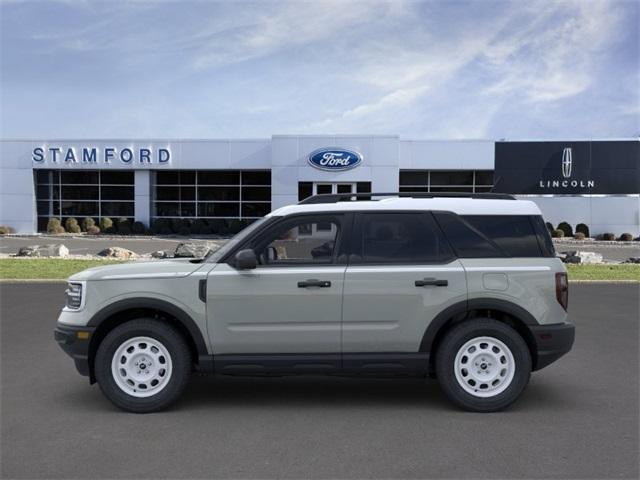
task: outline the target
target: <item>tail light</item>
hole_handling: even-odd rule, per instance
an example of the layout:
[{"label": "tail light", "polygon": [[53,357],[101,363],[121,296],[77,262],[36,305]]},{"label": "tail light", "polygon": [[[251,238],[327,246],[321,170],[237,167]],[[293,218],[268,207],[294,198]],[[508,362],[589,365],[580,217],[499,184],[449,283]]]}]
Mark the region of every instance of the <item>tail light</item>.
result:
[{"label": "tail light", "polygon": [[569,292],[567,272],[561,272],[555,274],[556,296],[557,300],[566,312],[568,306],[568,296]]}]

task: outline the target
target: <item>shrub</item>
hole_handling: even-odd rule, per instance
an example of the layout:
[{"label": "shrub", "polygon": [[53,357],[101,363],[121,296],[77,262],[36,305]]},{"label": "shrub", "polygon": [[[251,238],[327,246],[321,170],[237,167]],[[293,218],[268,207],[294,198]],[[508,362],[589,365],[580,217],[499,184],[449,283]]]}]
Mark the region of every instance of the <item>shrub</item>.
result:
[{"label": "shrub", "polygon": [[122,217],[124,218],[119,218],[116,222],[116,228],[118,233],[120,234],[127,235],[132,233],[131,225],[129,219]]},{"label": "shrub", "polygon": [[552,224],[553,223],[547,222],[545,222],[545,225],[548,231],[551,232],[555,229],[554,228]]},{"label": "shrub", "polygon": [[622,233],[618,240],[621,241],[628,242],[633,241],[633,235],[630,233]]},{"label": "shrub", "polygon": [[584,240],[585,238],[585,234],[581,232],[576,232],[574,235],[574,239],[579,240]]},{"label": "shrub", "polygon": [[556,229],[551,232],[551,236],[554,238],[563,238],[565,235],[564,231],[559,229]]},{"label": "shrub", "polygon": [[134,221],[131,228],[133,233],[137,235],[141,235],[146,233],[146,228],[144,224],[140,221]]},{"label": "shrub", "polygon": [[0,226],[0,235],[15,233],[15,231],[12,227],[1,225]]},{"label": "shrub", "polygon": [[96,235],[100,233],[100,228],[94,225],[87,227],[86,233],[90,235]]},{"label": "shrub", "polygon": [[59,226],[54,227],[53,232],[50,232],[56,234],[61,234],[65,233],[65,228],[61,225],[57,225]]},{"label": "shrub", "polygon": [[576,227],[575,231],[577,232],[575,233],[580,233],[584,234],[585,237],[590,237],[590,233],[589,228],[586,224],[582,223],[579,223]]},{"label": "shrub", "polygon": [[560,222],[557,227],[557,229],[562,230],[564,233],[564,237],[573,237],[573,232],[572,228],[570,224],[566,222]]},{"label": "shrub", "polygon": [[56,218],[50,218],[47,225],[47,232],[50,233],[58,233],[54,230],[56,230],[56,228],[61,226],[61,222],[60,219]]},{"label": "shrub", "polygon": [[80,233],[81,229],[76,218],[72,217],[70,217],[66,219],[65,224],[65,228],[67,232],[72,233]]},{"label": "shrub", "polygon": [[114,229],[113,225],[113,221],[108,217],[102,217],[100,220],[99,225],[100,231],[104,233],[113,233]]},{"label": "shrub", "polygon": [[96,225],[94,219],[90,217],[86,217],[81,221],[81,226],[83,231],[87,232],[89,228],[94,226]]},{"label": "shrub", "polygon": [[611,241],[615,240],[615,235],[612,233],[608,232],[600,235],[599,239],[605,241]]},{"label": "shrub", "polygon": [[167,235],[172,233],[168,219],[161,218],[157,218],[152,222],[151,229],[152,233],[157,234],[163,235]]},{"label": "shrub", "polygon": [[183,236],[189,236],[191,233],[191,229],[192,225],[191,220],[182,218],[184,219],[179,219],[178,223],[177,224],[177,229],[176,233]]}]

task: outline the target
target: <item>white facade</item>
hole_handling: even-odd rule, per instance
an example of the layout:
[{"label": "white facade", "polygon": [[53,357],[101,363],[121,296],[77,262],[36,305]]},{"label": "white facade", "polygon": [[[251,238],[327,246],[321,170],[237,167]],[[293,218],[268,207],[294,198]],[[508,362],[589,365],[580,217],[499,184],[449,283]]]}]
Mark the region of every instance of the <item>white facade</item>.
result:
[{"label": "white facade", "polygon": [[[270,139],[223,140],[66,140],[0,141],[0,224],[12,227],[19,233],[34,233],[37,229],[35,170],[131,170],[135,172],[134,198],[135,206],[134,218],[148,225],[153,216],[154,172],[170,170],[267,170],[271,172],[271,210],[298,202],[300,182],[323,183],[346,183],[369,182],[372,192],[395,192],[399,190],[401,170],[455,170],[482,171],[494,169],[495,142],[488,140],[451,141],[404,140],[397,136],[379,136],[275,135]],[[581,222],[589,224],[592,234],[607,232],[640,234],[640,193],[630,195],[610,196],[525,196],[539,205],[546,220],[555,224],[565,220],[574,225]],[[310,152],[324,148],[336,148],[352,150],[362,155],[362,161],[357,167],[342,171],[326,171],[315,168],[308,161]]]}]

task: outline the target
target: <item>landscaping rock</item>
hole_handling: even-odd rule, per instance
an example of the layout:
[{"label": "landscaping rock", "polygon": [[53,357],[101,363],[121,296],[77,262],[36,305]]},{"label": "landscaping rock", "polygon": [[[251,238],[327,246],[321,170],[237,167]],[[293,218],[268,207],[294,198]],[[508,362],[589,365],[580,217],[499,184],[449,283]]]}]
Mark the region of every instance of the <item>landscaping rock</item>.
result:
[{"label": "landscaping rock", "polygon": [[70,254],[68,248],[62,244],[49,244],[45,245],[32,245],[23,247],[19,249],[17,256],[34,257],[66,257]]},{"label": "landscaping rock", "polygon": [[121,247],[110,247],[100,251],[97,255],[99,256],[112,258],[127,259],[137,258],[139,256],[134,252],[129,250]]},{"label": "landscaping rock", "polygon": [[623,263],[627,263],[640,264],[640,257],[631,257],[624,261],[626,262]]},{"label": "landscaping rock", "polygon": [[179,243],[174,252],[174,257],[179,258],[189,257],[200,258],[204,257],[208,253],[210,249],[209,245],[204,244],[188,243]]},{"label": "landscaping rock", "polygon": [[160,251],[155,251],[151,253],[151,257],[153,258],[157,258],[161,259],[164,258],[168,258],[169,256],[168,252],[163,250],[158,250]]},{"label": "landscaping rock", "polygon": [[603,255],[594,252],[578,251],[567,251],[560,254],[565,256],[564,258],[560,257],[564,263],[576,264],[580,263],[585,264],[596,264],[603,263]]}]

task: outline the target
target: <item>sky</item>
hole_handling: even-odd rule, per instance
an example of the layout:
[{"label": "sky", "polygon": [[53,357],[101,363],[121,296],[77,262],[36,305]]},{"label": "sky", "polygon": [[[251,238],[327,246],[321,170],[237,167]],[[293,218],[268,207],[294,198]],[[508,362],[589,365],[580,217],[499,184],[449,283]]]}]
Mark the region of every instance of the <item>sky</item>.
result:
[{"label": "sky", "polygon": [[640,1],[399,1],[225,1],[133,2],[0,0],[1,51],[0,64],[1,137],[7,139],[64,138],[268,138],[274,134],[393,134],[405,139],[454,139],[615,138],[640,136]]}]

